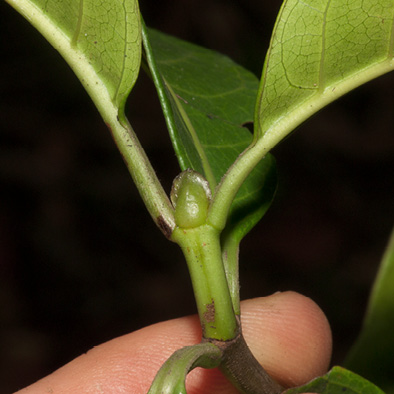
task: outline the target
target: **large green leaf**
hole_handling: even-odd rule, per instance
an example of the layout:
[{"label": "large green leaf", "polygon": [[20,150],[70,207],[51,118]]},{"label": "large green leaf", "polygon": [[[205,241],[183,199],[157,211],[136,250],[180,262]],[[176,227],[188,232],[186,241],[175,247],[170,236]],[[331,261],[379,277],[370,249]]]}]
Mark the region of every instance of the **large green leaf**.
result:
[{"label": "large green leaf", "polygon": [[258,87],[258,80],[253,74],[236,64],[227,57],[206,49],[161,33],[149,28],[148,35],[157,72],[160,74],[163,84],[158,87],[164,94],[171,107],[173,118],[167,119],[173,143],[182,169],[192,168],[201,173],[215,186],[227,169],[252,140],[250,131],[242,126],[253,121],[253,113]]},{"label": "large green leaf", "polygon": [[[255,76],[225,56],[150,29],[145,32],[144,45],[150,70],[161,100],[171,138],[182,170],[192,168],[205,176],[213,189],[241,152],[252,142],[252,135],[244,125],[252,121],[258,85],[258,81]],[[268,207],[274,193],[276,184],[275,165],[273,158],[269,155],[254,171],[240,190],[234,201],[231,223],[237,228],[238,238],[242,238],[261,217]],[[243,215],[242,226],[235,226],[241,219],[240,210]]]},{"label": "large green leaf", "polygon": [[393,69],[394,41],[393,19],[394,15],[394,2],[390,0],[356,0],[352,1],[334,0],[286,0],[283,5],[277,20],[264,66],[256,115],[255,139],[266,136],[270,148],[292,131],[297,125],[333,100],[361,84]]},{"label": "large green leaf", "polygon": [[293,388],[285,391],[284,394],[297,394],[306,393],[329,394],[384,394],[384,392],[376,386],[367,380],[356,374],[343,368],[335,366],[325,375],[315,379],[309,383],[300,387]]},{"label": "large green leaf", "polygon": [[394,11],[394,2],[390,0],[355,0],[351,1],[335,0],[287,0],[283,4],[276,22],[264,66],[255,111],[254,141],[250,148],[244,152],[219,184],[214,201],[209,212],[210,220],[218,226],[223,226],[223,217],[229,208],[235,193],[252,170],[266,154],[299,125],[329,103],[358,86],[376,77],[394,69],[394,31],[393,27]]},{"label": "large green leaf", "polygon": [[394,231],[393,231],[385,253],[383,257],[377,277],[372,291],[363,328],[360,335],[349,355],[345,363],[346,367],[356,372],[377,383],[388,393],[394,393],[394,295],[393,285],[394,283]]},{"label": "large green leaf", "polygon": [[119,115],[123,118],[123,108],[127,97],[138,76],[140,61],[141,49],[140,18],[137,0],[129,0],[116,2],[112,1],[76,0],[63,1],[49,0],[7,0],[10,4],[29,20],[41,33],[60,53],[70,65],[79,78],[101,112],[105,110],[106,101],[110,101],[115,108],[120,109]]},{"label": "large green leaf", "polygon": [[40,32],[65,59],[78,77],[108,126],[150,214],[166,236],[170,237],[174,224],[173,209],[133,130],[124,115],[125,102],[138,76],[141,57],[141,20],[137,0],[125,0],[119,1],[103,0],[99,2],[92,0],[6,0]]}]

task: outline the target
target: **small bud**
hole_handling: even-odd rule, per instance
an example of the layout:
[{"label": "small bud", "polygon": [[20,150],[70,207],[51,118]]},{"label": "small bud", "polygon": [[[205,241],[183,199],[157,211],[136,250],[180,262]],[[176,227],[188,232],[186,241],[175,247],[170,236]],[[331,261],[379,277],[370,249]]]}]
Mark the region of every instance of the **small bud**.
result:
[{"label": "small bud", "polygon": [[177,226],[181,228],[188,229],[197,227],[205,223],[210,202],[211,196],[211,192],[207,180],[200,174],[194,170],[188,169],[180,174],[174,179],[171,192],[171,200],[175,209],[175,221]]}]

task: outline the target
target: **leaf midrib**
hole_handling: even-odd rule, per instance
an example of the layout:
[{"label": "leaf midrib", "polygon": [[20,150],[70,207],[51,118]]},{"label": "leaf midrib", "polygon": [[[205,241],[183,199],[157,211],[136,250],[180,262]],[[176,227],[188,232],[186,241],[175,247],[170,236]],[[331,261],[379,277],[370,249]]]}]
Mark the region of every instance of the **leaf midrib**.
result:
[{"label": "leaf midrib", "polygon": [[209,162],[201,143],[195,130],[187,114],[179,100],[177,96],[168,82],[162,77],[164,83],[168,91],[171,95],[178,110],[184,122],[193,142],[195,148],[200,158],[202,167],[203,167],[205,177],[209,184],[212,191],[214,191],[216,184],[216,180]]},{"label": "leaf midrib", "polygon": [[[256,144],[262,147],[266,154],[280,141],[303,122],[321,109],[345,94],[358,87],[382,75],[394,70],[394,58],[387,58],[370,66],[358,71],[356,75],[351,75],[338,83],[326,86],[322,92],[317,92],[294,108],[291,112],[278,118],[261,136]],[[277,136],[272,138],[273,133]]]}]

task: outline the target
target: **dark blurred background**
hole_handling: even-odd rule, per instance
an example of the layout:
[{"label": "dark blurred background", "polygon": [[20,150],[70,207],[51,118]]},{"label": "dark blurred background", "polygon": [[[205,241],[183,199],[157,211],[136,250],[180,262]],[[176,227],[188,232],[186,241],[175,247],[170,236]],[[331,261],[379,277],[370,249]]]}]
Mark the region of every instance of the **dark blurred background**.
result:
[{"label": "dark blurred background", "polygon": [[[195,313],[195,305],[186,266],[176,245],[167,242],[151,221],[106,128],[79,82],[61,58],[27,22],[5,3],[0,2],[0,393],[10,393],[31,383],[97,344],[158,321]],[[360,327],[369,291],[394,219],[394,93],[394,75],[386,75],[346,96],[317,115],[273,151],[278,162],[280,184],[276,200],[264,219],[241,245],[241,298],[263,296],[279,290],[296,290],[316,300],[326,313],[331,323],[334,337],[334,363],[340,363],[355,338]],[[236,0],[149,1],[141,1],[141,8],[148,25],[224,53],[259,75],[280,1]],[[178,171],[155,93],[147,78],[142,75],[128,101],[128,115],[167,190]]]}]

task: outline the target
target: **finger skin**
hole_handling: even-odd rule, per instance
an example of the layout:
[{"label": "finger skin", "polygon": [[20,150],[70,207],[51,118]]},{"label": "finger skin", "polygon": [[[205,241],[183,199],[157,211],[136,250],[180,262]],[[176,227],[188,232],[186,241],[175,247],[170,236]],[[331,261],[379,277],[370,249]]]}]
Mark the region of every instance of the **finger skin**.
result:
[{"label": "finger skin", "polygon": [[[44,393],[63,394],[85,393],[94,394],[113,394],[118,393],[143,394],[147,392],[156,373],[165,360],[176,350],[184,346],[198,343],[201,338],[201,330],[197,316],[190,316],[153,325],[110,341],[94,348],[38,382],[18,392],[18,394],[40,394]],[[283,385],[288,387],[302,384],[319,375],[325,373],[329,365],[331,354],[331,331],[325,315],[312,300],[294,292],[283,292],[267,297],[244,301],[241,307],[243,332],[246,340],[255,356],[268,372]],[[236,392],[218,370],[204,370],[198,368],[188,375],[187,382],[188,394],[231,394]]]}]

